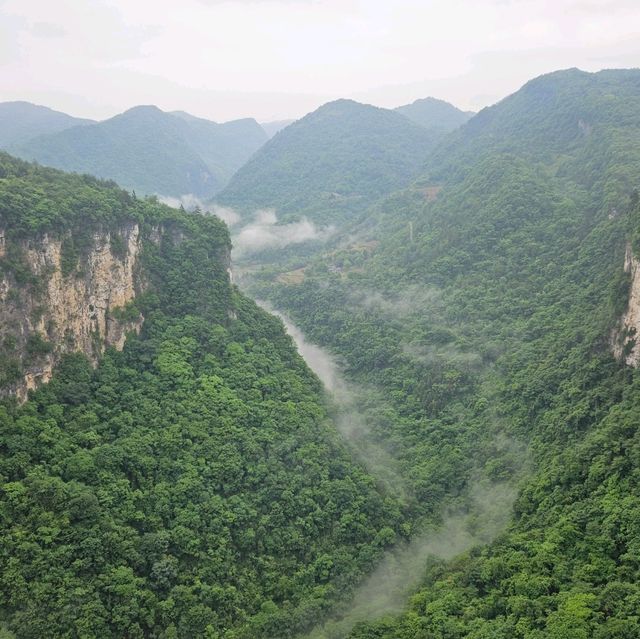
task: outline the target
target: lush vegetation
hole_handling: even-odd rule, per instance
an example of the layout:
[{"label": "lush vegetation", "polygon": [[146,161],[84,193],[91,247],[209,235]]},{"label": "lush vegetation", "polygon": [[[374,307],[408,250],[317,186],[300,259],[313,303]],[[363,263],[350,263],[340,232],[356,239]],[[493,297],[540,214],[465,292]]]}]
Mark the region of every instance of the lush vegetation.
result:
[{"label": "lush vegetation", "polygon": [[305,214],[315,221],[325,223],[351,218],[381,196],[404,186],[416,177],[418,169],[441,134],[425,129],[394,112],[346,100],[340,100],[326,104],[275,135],[234,177],[218,198],[223,203],[238,207],[247,212],[257,209],[274,207],[284,217],[298,217]]},{"label": "lush vegetation", "polygon": [[[79,355],[65,359],[53,381],[22,406],[6,403],[0,414],[0,622],[19,637],[64,636],[223,637],[227,639],[305,636],[362,639],[636,639],[640,628],[640,467],[638,374],[611,355],[612,330],[628,302],[629,280],[622,270],[625,245],[640,238],[640,71],[581,72],[573,70],[540,77],[447,136],[427,159],[428,133],[394,113],[345,102],[331,103],[281,132],[238,173],[224,197],[245,209],[276,206],[291,217],[305,214],[344,225],[330,246],[287,254],[263,253],[251,289],[287,312],[312,340],[330,349],[343,365],[348,384],[339,384],[338,406],[324,405],[319,382],[304,365],[278,322],[230,287],[221,257],[230,245],[226,230],[217,219],[187,215],[131,196],[93,178],[67,176],[0,156],[0,212],[14,234],[73,227],[86,217],[107,224],[122,217],[174,225],[177,231],[145,247],[144,262],[151,291],[137,302],[146,319],[142,333],[129,339],[123,353],[109,352],[95,371]],[[518,489],[498,538],[446,562],[423,537],[452,507],[472,513],[465,525],[479,542],[490,538],[501,519],[493,510],[505,485]],[[401,611],[382,588],[355,590],[385,551],[412,538],[412,564],[425,563],[413,595]],[[349,595],[374,598],[380,619],[351,615]],[[362,211],[370,203],[421,174],[412,185]],[[329,414],[350,438],[349,447],[338,435]],[[29,348],[36,354],[48,345],[34,341]]]},{"label": "lush vegetation", "polygon": [[255,121],[249,119],[219,124],[182,113],[165,113],[153,106],[140,106],[105,121],[85,126],[77,126],[27,141],[16,141],[10,150],[23,158],[65,170],[91,174],[103,178],[113,179],[122,186],[139,194],[159,194],[167,196],[178,196],[190,194],[200,197],[210,197],[226,183],[232,175],[267,139],[266,133]]},{"label": "lush vegetation", "polygon": [[410,104],[404,105],[396,108],[395,110],[411,120],[429,129],[435,129],[448,132],[453,130],[459,127],[470,119],[474,114],[471,112],[465,112],[444,101],[430,97],[429,98],[419,99]]},{"label": "lush vegetation", "polygon": [[[0,220],[7,237],[25,237],[33,233],[54,231],[58,233],[74,229],[76,237],[90,232],[91,228],[103,224],[107,226],[126,220],[155,223],[171,218],[175,219],[179,217],[186,223],[195,218],[180,214],[175,210],[161,204],[155,199],[140,199],[120,189],[114,182],[101,180],[92,176],[68,174],[55,169],[41,167],[0,152]],[[213,217],[210,222],[220,224]]]},{"label": "lush vegetation", "polygon": [[152,201],[135,200],[109,183],[41,168],[2,156],[2,226],[14,237],[39,231],[75,233],[75,227],[98,221],[104,227],[130,216],[146,229],[161,222],[166,231],[153,241],[144,236],[143,267],[150,288],[135,303],[146,319],[140,336],[130,335],[123,352],[109,351],[95,371],[81,353],[65,357],[53,379],[21,406],[7,400],[0,410],[0,634],[21,637],[210,637],[243,638],[289,636],[313,624],[335,601],[345,596],[393,540],[404,519],[399,503],[383,493],[362,467],[351,459],[327,415],[319,382],[305,366],[279,322],[232,289],[226,272],[229,236],[220,220],[173,210]]},{"label": "lush vegetation", "polygon": [[20,101],[0,103],[0,148],[6,149],[15,144],[20,144],[39,136],[58,132],[70,127],[92,123],[92,121],[80,118],[76,118],[60,112],[42,106]]},{"label": "lush vegetation", "polygon": [[[638,528],[637,381],[634,371],[623,368],[610,354],[610,332],[626,303],[629,286],[622,273],[625,241],[636,235],[640,220],[637,195],[628,200],[639,180],[640,72],[587,74],[571,71],[538,78],[509,99],[483,112],[444,142],[428,161],[427,173],[412,189],[384,201],[344,234],[356,240],[337,239],[333,248],[310,260],[291,263],[297,278],[269,266],[255,274],[254,289],[287,311],[312,339],[343,357],[349,377],[376,395],[372,436],[392,453],[417,499],[417,512],[428,515],[475,482],[479,472],[495,479],[520,482],[511,524],[494,544],[468,553],[451,564],[433,559],[405,615],[357,624],[350,635],[355,638],[537,638],[636,637],[638,632]],[[339,637],[343,631],[327,627],[326,636]]]}]

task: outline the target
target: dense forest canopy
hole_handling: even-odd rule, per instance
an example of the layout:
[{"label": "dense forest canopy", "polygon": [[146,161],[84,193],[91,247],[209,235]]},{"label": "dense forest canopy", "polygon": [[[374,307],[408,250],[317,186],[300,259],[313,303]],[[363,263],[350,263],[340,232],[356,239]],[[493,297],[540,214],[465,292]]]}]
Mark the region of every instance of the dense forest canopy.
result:
[{"label": "dense forest canopy", "polygon": [[70,175],[0,155],[0,219],[8,242],[46,232],[75,236],[130,218],[148,229],[163,223],[180,230],[144,244],[142,261],[150,286],[136,303],[145,319],[139,335],[131,334],[121,352],[110,349],[94,370],[80,353],[65,357],[52,380],[21,405],[6,399],[0,408],[0,634],[19,637],[161,637],[374,639],[636,639],[640,631],[640,465],[638,372],[613,357],[612,346],[636,282],[634,260],[640,257],[640,70],[585,73],[574,69],[541,76],[447,134],[412,122],[403,114],[343,100],[326,105],[275,135],[235,176],[219,200],[245,212],[275,206],[284,223],[304,216],[335,228],[326,243],[266,251],[241,263],[243,288],[290,316],[314,345],[329,391],[304,363],[281,324],[232,285],[227,274],[228,230],[215,216],[185,213],[133,195],[95,177]]},{"label": "dense forest canopy", "polygon": [[283,218],[307,216],[315,222],[324,224],[344,220],[363,210],[381,196],[406,185],[416,176],[420,166],[443,133],[426,129],[395,112],[347,100],[339,100],[325,105],[279,132],[236,173],[229,184],[215,199],[223,204],[234,206],[244,212],[273,207]]},{"label": "dense forest canopy", "polygon": [[13,136],[9,142],[2,143],[3,130],[20,131],[25,114],[9,111],[0,104],[0,147],[27,160],[35,160],[45,165],[114,180],[124,187],[142,194],[154,194],[177,197],[190,195],[201,198],[210,197],[224,186],[233,174],[267,139],[267,134],[254,119],[245,119],[220,124],[181,112],[167,113],[154,106],[137,106],[103,122],[77,122],[64,127],[43,129],[40,135]]},{"label": "dense forest canopy", "polygon": [[430,97],[416,100],[410,104],[404,105],[396,108],[395,110],[411,120],[429,129],[434,129],[448,132],[454,130],[469,120],[475,113],[462,111],[447,102],[434,98]]},{"label": "dense forest canopy", "polygon": [[346,594],[396,536],[405,518],[398,500],[384,494],[360,464],[351,459],[328,416],[319,383],[303,363],[279,322],[231,287],[224,256],[230,245],[227,230],[218,218],[184,213],[148,200],[134,198],[111,183],[37,167],[3,155],[0,181],[1,225],[9,241],[39,233],[80,235],[127,218],[144,225],[162,224],[176,230],[143,245],[143,265],[151,287],[136,303],[146,319],[141,335],[130,335],[123,352],[108,351],[95,371],[82,354],[66,356],[52,380],[21,406],[6,400],[0,410],[0,623],[17,637],[272,637],[308,627],[335,601]]},{"label": "dense forest canopy", "polygon": [[[517,483],[519,490],[510,524],[496,542],[463,556],[451,564],[436,560],[423,575],[424,584],[404,615],[354,626],[353,638],[622,637],[637,636],[638,565],[634,558],[639,533],[633,514],[640,506],[635,451],[638,445],[635,373],[614,361],[610,349],[610,332],[626,305],[629,284],[622,271],[625,242],[635,236],[640,221],[637,197],[629,198],[638,182],[639,71],[591,74],[571,70],[534,79],[519,92],[480,114],[442,142],[428,160],[426,173],[413,187],[378,204],[323,252],[254,272],[252,290],[291,315],[310,338],[344,357],[348,378],[376,394],[373,437],[393,451],[422,505],[435,505],[474,486],[479,468],[488,476]],[[344,637],[338,618],[319,636]]]}]

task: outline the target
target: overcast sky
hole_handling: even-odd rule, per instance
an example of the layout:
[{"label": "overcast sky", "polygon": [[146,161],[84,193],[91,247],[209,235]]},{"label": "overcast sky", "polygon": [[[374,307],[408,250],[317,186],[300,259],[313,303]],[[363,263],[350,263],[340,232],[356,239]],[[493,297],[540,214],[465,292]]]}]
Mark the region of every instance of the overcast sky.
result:
[{"label": "overcast sky", "polygon": [[0,0],[0,101],[24,99],[81,116],[103,119],[137,104],[155,104],[164,110],[180,109],[218,121],[251,116],[262,121],[300,116],[329,100],[344,96],[390,108],[432,94],[463,108],[476,110],[506,96],[532,77],[552,70],[576,66],[585,70],[640,66],[640,0],[37,0]]}]

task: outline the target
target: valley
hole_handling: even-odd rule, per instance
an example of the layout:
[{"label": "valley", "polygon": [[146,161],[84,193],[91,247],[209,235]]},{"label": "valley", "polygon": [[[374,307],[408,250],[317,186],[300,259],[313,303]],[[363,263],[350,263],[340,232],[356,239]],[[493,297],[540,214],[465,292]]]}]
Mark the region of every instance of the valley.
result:
[{"label": "valley", "polygon": [[[130,151],[142,191],[133,193],[132,172],[123,162],[122,189],[92,164],[62,166],[99,174],[79,176],[0,154],[0,365],[0,637],[122,637],[250,639],[626,639],[638,637],[640,588],[640,382],[637,371],[637,256],[640,251],[640,70],[582,71],[571,69],[539,76],[493,106],[473,115],[431,98],[393,110],[336,100],[279,129],[278,121],[252,147],[215,141],[221,125],[145,106],[98,124],[80,123],[44,134],[41,120],[31,147],[46,144],[58,158],[61,138],[115,134],[104,143],[133,145],[135,135],[118,130],[123,121],[140,135],[145,152],[166,160],[160,170]],[[217,152],[231,162],[213,190],[183,181],[212,170]],[[170,155],[144,141],[159,131],[170,132]],[[167,170],[178,179],[170,194],[158,191]],[[70,122],[47,112],[43,122],[55,129]],[[172,195],[181,208],[165,205],[159,195]]]}]

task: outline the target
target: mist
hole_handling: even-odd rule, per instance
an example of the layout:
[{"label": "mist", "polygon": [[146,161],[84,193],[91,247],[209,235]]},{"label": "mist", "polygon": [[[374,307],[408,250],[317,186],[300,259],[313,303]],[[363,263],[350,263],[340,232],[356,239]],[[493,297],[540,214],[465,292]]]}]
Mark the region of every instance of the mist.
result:
[{"label": "mist", "polygon": [[[493,481],[478,469],[468,483],[469,490],[465,496],[456,498],[456,507],[446,511],[440,521],[427,520],[416,526],[419,532],[411,541],[397,544],[385,553],[375,569],[356,590],[351,599],[331,618],[304,636],[308,639],[344,639],[357,622],[374,620],[387,615],[400,613],[406,606],[410,596],[425,579],[429,561],[448,560],[476,546],[488,544],[507,528],[517,493],[514,481]],[[363,389],[345,379],[338,361],[322,348],[308,341],[300,329],[284,314],[274,309],[268,302],[256,301],[261,307],[280,318],[306,363],[322,382],[333,402],[332,418],[341,435],[367,470],[381,486],[406,502],[411,498],[411,492],[402,477],[398,462],[373,436],[369,425],[363,417],[361,400]],[[399,317],[402,313],[413,312],[409,302],[417,296],[437,302],[439,294],[432,289],[412,290],[404,291],[393,299],[371,292],[361,296],[361,302],[382,309]],[[411,343],[403,350],[427,364],[441,357],[453,359],[472,368],[481,368],[480,357],[473,353],[463,353],[451,346],[427,348]],[[527,451],[498,430],[494,442],[496,450],[508,449],[517,457],[520,473],[528,473]]]},{"label": "mist", "polygon": [[201,213],[214,215],[218,217],[230,227],[236,225],[241,219],[240,214],[232,208],[223,206],[208,204],[193,194],[185,194],[179,197],[165,196],[158,196],[159,201],[174,208],[179,208],[182,206],[185,210],[190,211],[199,210]]},{"label": "mist", "polygon": [[517,492],[513,485],[476,478],[464,507],[446,514],[440,526],[433,524],[409,543],[401,544],[388,551],[378,566],[357,589],[345,612],[317,627],[308,635],[308,639],[342,639],[347,636],[355,624],[362,621],[370,621],[403,611],[410,596],[425,579],[429,562],[435,560],[449,560],[479,545],[488,544],[507,528]]},{"label": "mist", "polygon": [[401,319],[413,314],[419,313],[421,315],[437,316],[444,307],[442,300],[442,293],[438,288],[431,286],[412,285],[390,294],[385,294],[379,291],[364,289],[360,289],[353,294],[353,300],[362,307],[376,310],[387,318]]},{"label": "mist", "polygon": [[311,221],[304,217],[298,221],[286,224],[279,224],[276,212],[272,209],[263,209],[255,212],[253,221],[242,228],[233,238],[234,252],[234,257],[241,257],[267,249],[278,248],[313,240],[319,240],[324,241],[334,233],[335,227],[331,226],[319,228]]},{"label": "mist", "polygon": [[404,501],[408,500],[410,492],[401,476],[398,462],[373,438],[370,427],[359,404],[359,397],[363,397],[363,390],[345,379],[336,360],[324,349],[307,341],[301,330],[284,314],[274,309],[267,301],[255,300],[261,307],[281,319],[287,332],[293,339],[299,352],[309,367],[318,377],[331,397],[332,403],[330,414],[339,432],[356,456],[381,487]]}]

